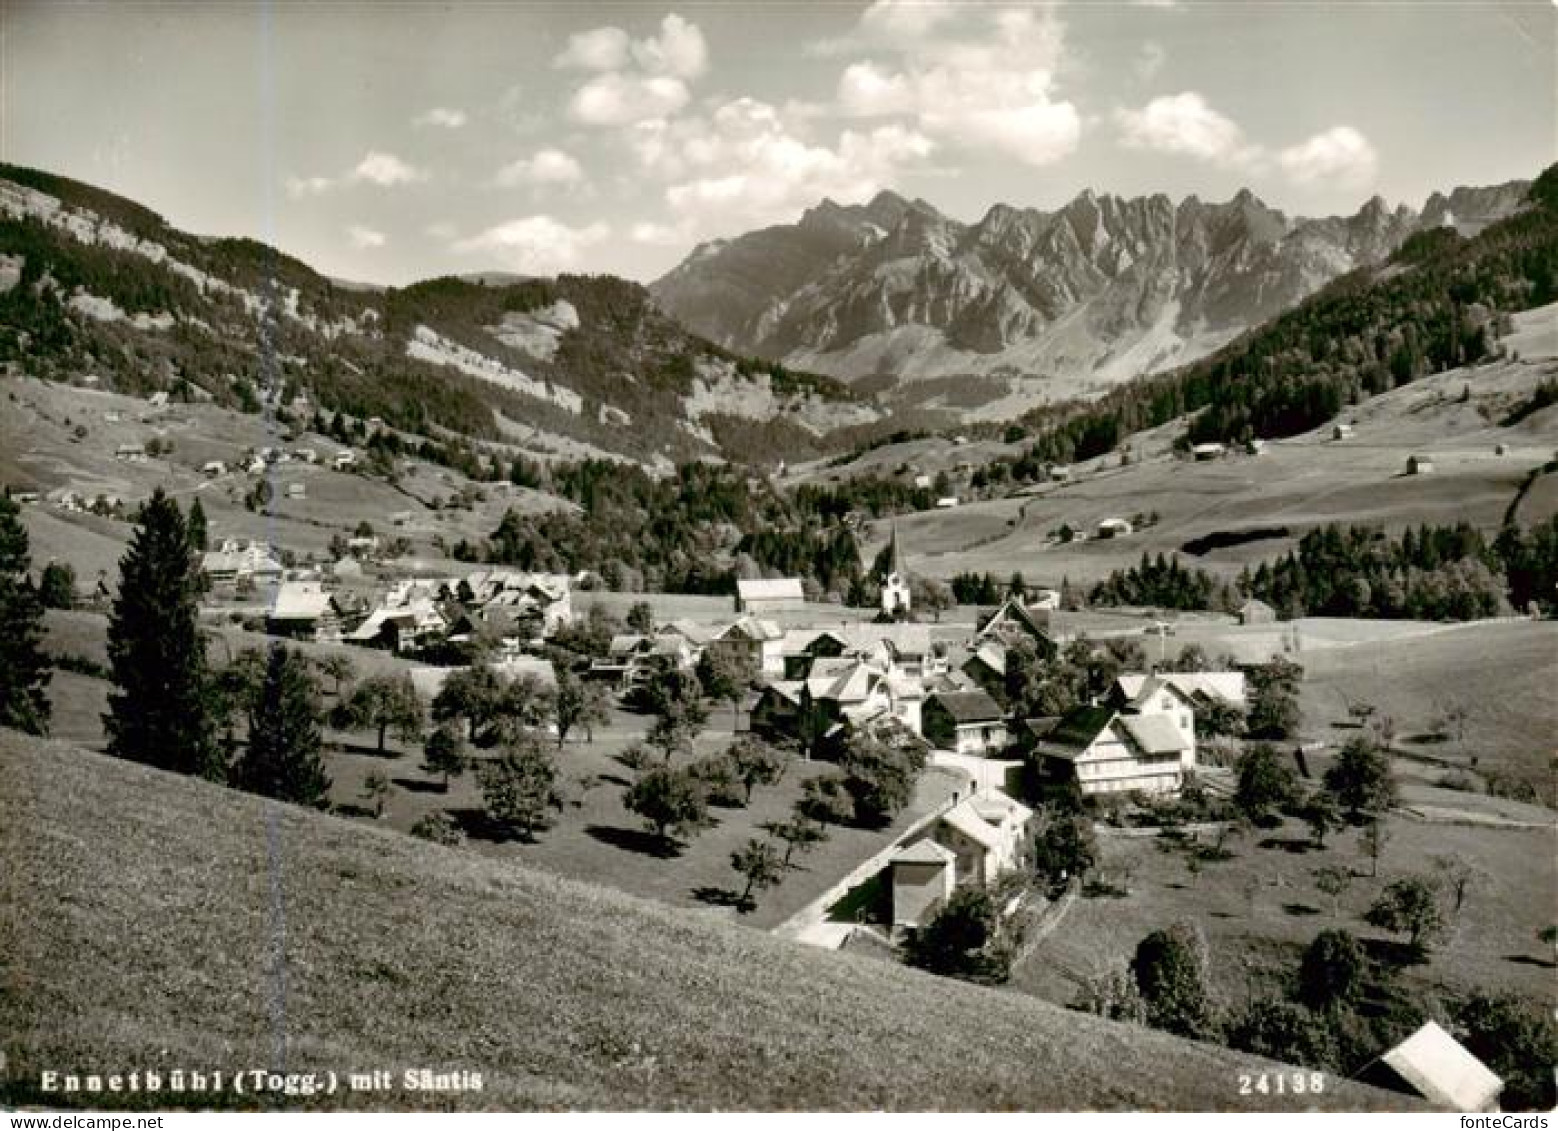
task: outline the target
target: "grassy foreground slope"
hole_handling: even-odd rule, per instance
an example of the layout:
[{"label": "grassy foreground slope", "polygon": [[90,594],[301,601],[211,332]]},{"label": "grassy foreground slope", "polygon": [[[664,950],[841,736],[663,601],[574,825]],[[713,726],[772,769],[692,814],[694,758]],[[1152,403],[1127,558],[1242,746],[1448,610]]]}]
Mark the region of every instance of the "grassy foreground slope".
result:
[{"label": "grassy foreground slope", "polygon": [[[1241,1108],[1264,1098],[1239,1095],[1238,1074],[1273,1066],[1215,1048],[1075,1014],[1016,995],[940,980],[878,961],[812,950],[714,920],[186,780],[64,746],[0,734],[0,888],[6,913],[0,916],[0,1021],[6,1075],[0,1101],[48,1102],[35,1091],[39,1071],[277,1067],[281,1041],[289,1071],[480,1070],[484,1091],[440,1098],[396,1091],[315,1100],[325,1106],[832,1108]],[[1332,1081],[1315,1103],[1346,1108],[1408,1106],[1404,1098]]]}]

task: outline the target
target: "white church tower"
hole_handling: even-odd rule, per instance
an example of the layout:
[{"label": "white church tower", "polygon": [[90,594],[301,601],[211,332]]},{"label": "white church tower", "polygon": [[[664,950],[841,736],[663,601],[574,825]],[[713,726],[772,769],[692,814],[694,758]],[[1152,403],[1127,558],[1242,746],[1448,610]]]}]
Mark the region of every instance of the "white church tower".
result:
[{"label": "white church tower", "polygon": [[908,575],[903,563],[896,532],[895,524],[890,535],[889,554],[886,575],[882,580],[880,594],[881,610],[891,616],[907,615],[911,609],[911,595]]}]

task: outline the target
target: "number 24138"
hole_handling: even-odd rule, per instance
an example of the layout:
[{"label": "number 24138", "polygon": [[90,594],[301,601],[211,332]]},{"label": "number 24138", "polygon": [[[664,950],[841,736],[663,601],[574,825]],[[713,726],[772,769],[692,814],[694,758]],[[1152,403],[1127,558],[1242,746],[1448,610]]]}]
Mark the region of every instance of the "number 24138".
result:
[{"label": "number 24138", "polygon": [[1241,1073],[1238,1077],[1240,1095],[1302,1095],[1322,1093],[1325,1089],[1325,1074],[1320,1072],[1295,1072],[1282,1073]]}]

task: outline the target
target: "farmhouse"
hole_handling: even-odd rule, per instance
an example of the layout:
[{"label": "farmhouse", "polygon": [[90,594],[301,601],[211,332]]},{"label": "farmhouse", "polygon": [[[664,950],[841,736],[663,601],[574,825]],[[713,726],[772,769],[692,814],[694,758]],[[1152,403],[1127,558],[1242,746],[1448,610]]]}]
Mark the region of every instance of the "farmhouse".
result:
[{"label": "farmhouse", "polygon": [[1225,447],[1222,443],[1209,442],[1194,445],[1191,450],[1195,461],[1209,461],[1221,458],[1227,453]]},{"label": "farmhouse", "polygon": [[1338,441],[1352,437],[1355,430],[1354,425],[1346,423],[1338,423],[1333,426],[1331,433],[1331,439]]},{"label": "farmhouse", "polygon": [[1133,533],[1133,527],[1128,520],[1117,517],[1108,517],[1099,522],[1096,531],[1096,538],[1105,539],[1128,536]]},{"label": "farmhouse", "polygon": [[266,617],[266,630],[272,635],[311,641],[335,641],[340,639],[341,631],[339,612],[330,596],[318,582],[298,582],[281,583],[271,608]]},{"label": "farmhouse", "polygon": [[1275,610],[1268,604],[1256,598],[1248,598],[1236,611],[1236,616],[1239,624],[1244,625],[1272,623],[1277,619]]},{"label": "farmhouse", "polygon": [[1052,635],[1048,625],[1048,618],[1037,613],[1015,597],[1008,597],[1004,603],[985,618],[974,635],[976,643],[995,640],[1009,648],[1017,640],[1025,638],[1034,645],[1041,659],[1053,658],[1058,653],[1058,640]]},{"label": "farmhouse", "polygon": [[1184,772],[1195,767],[1193,716],[1186,707],[1191,721],[1187,729],[1173,711],[1162,713],[1138,713],[1135,708],[1120,709],[1110,706],[1090,706],[1073,710],[1036,742],[1032,754],[1042,774],[1053,779],[1074,779],[1084,795],[1131,792],[1176,793],[1183,783]]},{"label": "farmhouse", "polygon": [[1503,1081],[1484,1064],[1431,1019],[1405,1040],[1365,1067],[1356,1077],[1363,1082],[1424,1098],[1436,1106],[1466,1113],[1489,1113],[1498,1111]]},{"label": "farmhouse", "polygon": [[1417,455],[1413,455],[1408,458],[1406,466],[1406,475],[1419,475],[1432,473],[1435,469],[1432,457]]},{"label": "farmhouse", "polygon": [[989,639],[979,645],[960,670],[973,684],[993,696],[1005,698],[1006,659],[1006,647],[999,639]]},{"label": "farmhouse", "polygon": [[805,600],[801,582],[799,578],[781,578],[777,579],[737,579],[736,612],[758,615],[779,611],[799,610],[804,608]]},{"label": "farmhouse", "polygon": [[1034,811],[1000,792],[985,790],[955,804],[944,813],[927,835],[903,846],[889,859],[893,905],[892,918],[894,929],[914,929],[924,925],[958,886],[990,884],[1002,874],[1022,866],[1027,833]]},{"label": "farmhouse", "polygon": [[1243,710],[1247,703],[1246,678],[1244,672],[1234,671],[1213,672],[1138,674],[1121,674],[1115,683],[1113,701],[1118,705],[1136,704],[1150,683],[1155,680],[1167,685],[1182,695],[1196,710],[1216,704]]},{"label": "farmhouse", "polygon": [[115,458],[129,462],[146,462],[148,457],[145,447],[140,444],[127,443],[119,445],[115,452]]},{"label": "farmhouse", "polygon": [[942,748],[966,755],[991,756],[1003,751],[1009,740],[1003,707],[983,689],[963,692],[936,692],[928,697],[923,708],[923,731],[926,738]]},{"label": "farmhouse", "polygon": [[213,477],[225,474],[226,470],[225,464],[221,461],[212,460],[207,462],[203,465],[201,470],[205,475]]},{"label": "farmhouse", "polygon": [[202,569],[212,584],[230,584],[242,579],[277,580],[283,573],[283,564],[269,546],[254,542],[243,543],[232,539],[225,539],[217,550],[206,552],[202,558]]},{"label": "farmhouse", "polygon": [[750,672],[771,676],[783,676],[785,667],[782,649],[784,633],[773,621],[745,615],[718,633],[708,642],[706,650],[723,654],[739,665],[745,666]]}]

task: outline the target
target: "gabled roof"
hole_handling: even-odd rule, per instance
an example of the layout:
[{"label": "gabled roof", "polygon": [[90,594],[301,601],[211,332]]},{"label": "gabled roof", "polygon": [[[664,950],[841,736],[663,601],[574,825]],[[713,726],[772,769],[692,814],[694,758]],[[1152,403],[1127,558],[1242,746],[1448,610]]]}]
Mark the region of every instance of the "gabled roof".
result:
[{"label": "gabled roof", "polygon": [[976,723],[1003,720],[1006,713],[989,694],[982,690],[957,692],[937,692],[931,697],[957,723]]},{"label": "gabled roof", "polygon": [[1005,676],[1006,666],[1006,647],[997,640],[987,640],[979,646],[969,660],[965,662],[964,667],[977,660],[999,675]]},{"label": "gabled roof", "polygon": [[1240,605],[1237,612],[1242,613],[1253,612],[1274,613],[1273,607],[1260,599],[1251,597]]},{"label": "gabled roof", "polygon": [[320,619],[331,612],[331,598],[317,583],[297,582],[285,582],[278,588],[272,608],[267,615],[269,619],[280,621],[312,621]]},{"label": "gabled roof", "polygon": [[1503,1081],[1439,1025],[1430,1020],[1405,1040],[1384,1054],[1380,1060],[1421,1095],[1432,1102],[1464,1112],[1475,1112],[1487,1109],[1502,1091]]},{"label": "gabled roof", "polygon": [[1010,596],[987,617],[976,632],[976,639],[983,639],[995,632],[1003,625],[1009,624],[1024,628],[1036,638],[1053,639],[1048,627],[1043,623],[1018,598]]},{"label": "gabled roof", "polygon": [[1034,811],[1006,794],[994,789],[983,789],[968,800],[977,814],[988,823],[998,827],[1003,824],[1011,822],[1022,823],[1030,819]]},{"label": "gabled roof", "polygon": [[941,816],[942,822],[987,849],[994,849],[1000,847],[1001,839],[999,831],[980,816],[970,801],[963,801]]},{"label": "gabled roof", "polygon": [[1062,717],[1035,747],[1038,752],[1047,756],[1068,759],[1074,759],[1084,753],[1117,716],[1117,712],[1111,707],[1080,707]]},{"label": "gabled roof", "polygon": [[782,640],[784,633],[774,621],[749,616],[744,616],[717,633],[714,640],[724,640],[736,635],[755,641],[767,641]]},{"label": "gabled roof", "polygon": [[788,578],[766,579],[737,579],[738,595],[742,601],[790,599],[800,601],[804,601],[804,593],[800,578]]},{"label": "gabled roof", "polygon": [[1116,688],[1125,704],[1135,708],[1148,702],[1161,691],[1166,690],[1187,706],[1194,706],[1192,696],[1178,682],[1176,676],[1168,674],[1138,675],[1120,676],[1116,682]]},{"label": "gabled roof", "polygon": [[713,631],[704,627],[689,619],[682,618],[670,622],[660,628],[659,635],[680,635],[696,646],[700,647],[708,643],[714,636]]},{"label": "gabled roof", "polygon": [[956,855],[928,837],[901,848],[892,855],[890,863],[942,865],[953,864],[956,859]]},{"label": "gabled roof", "polygon": [[1181,752],[1190,746],[1190,740],[1173,722],[1167,715],[1153,714],[1121,714],[1118,721],[1131,739],[1144,753],[1158,755]]},{"label": "gabled roof", "polygon": [[650,639],[642,635],[634,634],[620,634],[612,637],[608,648],[608,654],[615,656],[628,654],[644,650],[650,643]]}]

